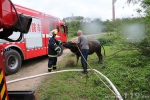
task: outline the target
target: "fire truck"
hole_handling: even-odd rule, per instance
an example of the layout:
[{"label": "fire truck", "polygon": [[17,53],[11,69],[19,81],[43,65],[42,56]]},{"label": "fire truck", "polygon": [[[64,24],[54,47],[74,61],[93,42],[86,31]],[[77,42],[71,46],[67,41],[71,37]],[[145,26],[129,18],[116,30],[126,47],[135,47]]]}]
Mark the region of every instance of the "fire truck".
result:
[{"label": "fire truck", "polygon": [[[36,100],[36,96],[34,91],[7,91],[7,87],[6,83],[5,74],[13,74],[17,72],[20,68],[23,60],[31,59],[32,58],[41,56],[49,54],[48,53],[48,41],[51,36],[51,33],[50,33],[52,29],[57,29],[58,31],[58,35],[57,33],[56,39],[62,41],[62,42],[66,42],[67,40],[67,36],[68,32],[67,31],[67,27],[64,22],[57,17],[52,16],[41,12],[37,11],[24,7],[18,5],[14,5],[11,1],[12,0],[0,0],[0,100]],[[58,56],[62,54],[63,50],[63,46],[60,46],[60,52]]]},{"label": "fire truck", "polygon": [[[22,37],[24,37],[17,42],[14,40],[17,40],[20,36],[20,32],[15,32],[16,29],[14,27],[14,30],[8,38],[10,39],[4,38],[6,39],[1,38],[0,41],[0,47],[6,51],[5,56],[4,66],[4,70],[6,74],[13,74],[17,72],[20,68],[23,60],[31,59],[32,58],[41,56],[49,54],[48,53],[48,41],[51,35],[50,31],[53,29],[57,29],[58,31],[58,35],[57,33],[56,39],[61,41],[62,42],[66,42],[67,40],[67,27],[64,22],[57,17],[50,15],[34,10],[24,7],[18,5],[14,5],[18,14],[23,15],[30,17],[32,17],[32,22],[30,26],[29,30],[25,35],[23,32]],[[7,0],[1,0],[2,7],[3,11],[2,13],[4,14],[5,8],[7,11],[8,7],[9,6],[6,6],[5,2],[9,1]],[[9,8],[13,10],[11,11],[12,15],[11,21],[12,20],[16,20],[15,10],[13,8]],[[60,46],[60,53],[57,55],[60,56],[63,52],[63,48],[64,47]],[[10,20],[8,15],[5,20]],[[6,29],[3,30],[3,27],[0,31],[5,31]],[[19,24],[17,22],[17,24],[19,28]],[[15,26],[16,25],[12,26],[15,27]],[[5,33],[7,33],[6,31]],[[5,16],[4,17],[5,19]]]}]

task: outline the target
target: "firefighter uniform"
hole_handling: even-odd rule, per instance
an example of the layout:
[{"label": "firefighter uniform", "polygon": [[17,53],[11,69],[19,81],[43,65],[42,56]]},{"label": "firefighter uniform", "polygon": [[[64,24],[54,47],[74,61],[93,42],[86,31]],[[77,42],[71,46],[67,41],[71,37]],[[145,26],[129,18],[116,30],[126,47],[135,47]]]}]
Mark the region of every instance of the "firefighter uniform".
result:
[{"label": "firefighter uniform", "polygon": [[55,39],[56,33],[57,35],[57,30],[55,29],[56,30],[52,30],[51,32],[53,36],[49,39],[48,50],[48,60],[49,58],[48,63],[48,72],[52,72],[50,71],[57,69],[57,65],[56,67],[57,61],[57,55],[60,50],[59,46],[61,43],[61,42]]}]

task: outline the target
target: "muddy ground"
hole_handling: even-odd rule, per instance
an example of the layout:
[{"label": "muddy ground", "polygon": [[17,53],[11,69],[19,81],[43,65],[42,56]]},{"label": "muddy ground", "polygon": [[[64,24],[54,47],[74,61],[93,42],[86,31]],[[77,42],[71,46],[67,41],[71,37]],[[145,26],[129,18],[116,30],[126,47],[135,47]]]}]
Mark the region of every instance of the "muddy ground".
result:
[{"label": "muddy ground", "polygon": [[[44,56],[40,57],[24,61],[23,60],[22,67],[17,73],[12,75],[6,76],[6,80],[7,82],[13,80],[17,79],[31,76],[40,74],[47,73],[48,71],[48,58],[47,56]],[[39,77],[31,79],[21,81],[13,83],[11,83],[7,84],[7,87],[8,91],[11,91],[15,90],[13,91],[19,90],[23,91],[24,90],[36,90],[36,89],[38,86],[46,76],[42,76],[40,77]],[[69,49],[65,49],[63,52],[62,56],[58,57],[58,62],[68,53],[71,51]]]}]

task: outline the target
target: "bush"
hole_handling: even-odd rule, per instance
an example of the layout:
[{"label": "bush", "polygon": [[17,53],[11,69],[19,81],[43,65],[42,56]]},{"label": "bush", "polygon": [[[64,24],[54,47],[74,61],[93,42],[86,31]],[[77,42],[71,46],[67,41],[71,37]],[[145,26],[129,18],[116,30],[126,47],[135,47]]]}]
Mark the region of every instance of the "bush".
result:
[{"label": "bush", "polygon": [[109,38],[99,38],[98,41],[100,41],[101,44],[107,46],[109,46],[113,44],[114,43],[113,39]]},{"label": "bush", "polygon": [[[148,61],[148,58],[145,56],[138,54],[140,55],[135,54],[137,55],[127,56],[126,56],[122,62],[124,63],[124,65],[132,67],[142,67],[146,66],[147,62],[145,61]],[[135,56],[137,57],[134,57]]]},{"label": "bush", "polygon": [[77,36],[77,32],[75,31],[69,31],[68,33],[68,37],[71,38]]},{"label": "bush", "polygon": [[143,39],[140,43],[138,43],[137,47],[142,54],[148,56],[150,55],[149,53],[150,51],[150,42],[149,38],[147,38]]}]

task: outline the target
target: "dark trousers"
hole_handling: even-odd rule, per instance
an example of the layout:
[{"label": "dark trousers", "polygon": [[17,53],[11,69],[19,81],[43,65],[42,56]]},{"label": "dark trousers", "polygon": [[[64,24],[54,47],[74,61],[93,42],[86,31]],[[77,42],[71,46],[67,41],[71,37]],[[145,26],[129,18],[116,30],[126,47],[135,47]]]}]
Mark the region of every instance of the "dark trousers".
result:
[{"label": "dark trousers", "polygon": [[[83,71],[87,71],[87,61],[86,63],[87,60],[89,49],[81,49],[82,54],[81,57],[81,61],[83,69]],[[82,55],[83,55],[83,56],[82,57]],[[83,59],[83,57],[84,57],[84,58]]]},{"label": "dark trousers", "polygon": [[48,64],[48,68],[52,68],[53,65],[56,65],[57,61],[57,57],[49,57]]}]

